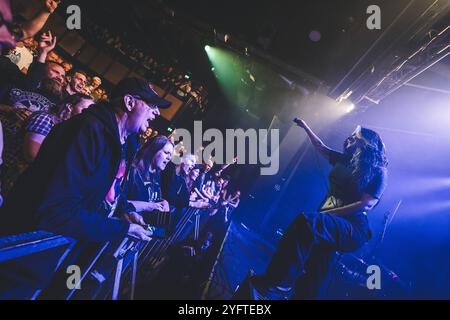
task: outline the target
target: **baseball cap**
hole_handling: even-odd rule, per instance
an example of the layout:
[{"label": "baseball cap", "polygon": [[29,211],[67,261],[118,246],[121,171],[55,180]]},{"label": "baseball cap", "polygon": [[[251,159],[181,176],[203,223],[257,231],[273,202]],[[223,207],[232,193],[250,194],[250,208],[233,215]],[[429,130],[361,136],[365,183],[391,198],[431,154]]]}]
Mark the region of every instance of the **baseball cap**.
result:
[{"label": "baseball cap", "polygon": [[164,109],[170,107],[171,102],[160,97],[158,95],[149,82],[145,80],[136,78],[125,78],[118,83],[113,89],[111,94],[111,98],[122,97],[127,94],[132,95],[137,95],[143,100],[149,103],[157,106]]}]

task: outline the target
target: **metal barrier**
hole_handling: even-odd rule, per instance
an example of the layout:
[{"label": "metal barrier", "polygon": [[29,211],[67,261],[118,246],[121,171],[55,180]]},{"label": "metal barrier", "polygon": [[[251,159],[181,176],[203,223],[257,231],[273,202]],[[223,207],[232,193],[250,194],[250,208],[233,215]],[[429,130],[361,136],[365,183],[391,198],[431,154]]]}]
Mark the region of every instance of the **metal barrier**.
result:
[{"label": "metal barrier", "polygon": [[[65,288],[57,294],[57,299],[111,299],[116,300],[125,296],[134,300],[138,268],[144,268],[150,271],[156,269],[166,253],[169,247],[181,240],[189,234],[189,225],[195,226],[194,234],[198,237],[198,217],[198,209],[189,208],[184,211],[173,230],[171,235],[162,239],[153,239],[147,243],[127,236],[118,245],[108,242],[102,245],[91,256],[84,267],[79,282],[71,289]],[[54,271],[54,278],[60,280],[58,284],[61,288],[62,279],[67,279],[66,267],[72,263],[65,261],[75,246],[76,240],[44,231],[37,231],[28,233],[0,238],[0,264],[6,262],[63,246],[68,246],[60,258]],[[77,288],[89,281],[97,283],[91,289],[81,294]],[[40,288],[31,299],[46,298],[45,291],[50,288]],[[103,269],[105,276],[97,271],[98,267]],[[112,272],[112,277],[106,275]],[[55,274],[59,272],[59,278]]]},{"label": "metal barrier", "polygon": [[71,238],[62,236],[43,231],[32,232],[9,236],[4,238],[0,238],[0,263],[3,262],[13,260],[25,256],[59,247],[66,245],[70,246],[69,247],[61,258],[64,258],[76,242]]}]

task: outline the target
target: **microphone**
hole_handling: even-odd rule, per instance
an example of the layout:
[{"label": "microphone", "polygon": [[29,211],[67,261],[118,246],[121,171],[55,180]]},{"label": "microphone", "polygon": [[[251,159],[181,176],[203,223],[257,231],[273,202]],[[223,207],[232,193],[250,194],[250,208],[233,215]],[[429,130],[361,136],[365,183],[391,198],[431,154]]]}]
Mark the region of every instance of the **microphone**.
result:
[{"label": "microphone", "polygon": [[296,118],[293,119],[293,122],[298,125],[300,125],[301,120],[300,119],[296,117]]}]

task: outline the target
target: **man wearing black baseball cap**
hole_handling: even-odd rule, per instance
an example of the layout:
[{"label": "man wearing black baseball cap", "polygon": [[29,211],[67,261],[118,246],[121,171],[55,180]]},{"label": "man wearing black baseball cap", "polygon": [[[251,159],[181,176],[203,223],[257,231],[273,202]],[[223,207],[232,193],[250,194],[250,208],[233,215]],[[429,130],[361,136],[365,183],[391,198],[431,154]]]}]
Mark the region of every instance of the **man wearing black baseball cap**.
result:
[{"label": "man wearing black baseball cap", "polygon": [[158,96],[158,95],[150,83],[144,80],[136,78],[124,78],[113,90],[111,96],[113,99],[117,97],[121,97],[127,94],[131,95],[135,95],[139,96],[142,100],[146,101],[150,105],[155,105],[161,108],[167,108],[170,106],[171,102],[164,99]]},{"label": "man wearing black baseball cap", "polygon": [[54,127],[42,145],[39,153],[33,164],[23,173],[5,200],[3,210],[11,219],[7,232],[9,234],[40,229],[72,237],[77,239],[97,242],[110,241],[130,235],[143,240],[149,240],[150,235],[147,230],[136,224],[131,224],[122,220],[109,218],[114,212],[100,213],[97,208],[104,206],[104,201],[108,202],[111,209],[116,207],[118,197],[117,193],[126,166],[135,153],[137,145],[137,134],[145,132],[149,122],[159,115],[159,108],[166,108],[170,106],[170,102],[159,97],[155,91],[147,81],[134,78],[128,78],[121,81],[112,91],[111,102],[103,101],[85,110],[81,114]]},{"label": "man wearing black baseball cap", "polygon": [[[159,115],[159,108],[168,108],[171,102],[161,99],[147,81],[129,78],[121,81],[113,90],[111,102],[104,101],[86,109],[80,114],[54,127],[43,143],[35,160],[19,178],[7,196],[0,213],[9,219],[4,219],[0,226],[0,236],[38,230],[44,230],[71,237],[85,243],[118,242],[128,235],[147,242],[152,234],[143,226],[114,217],[114,209],[119,205],[118,201],[127,201],[119,196],[127,166],[133,158],[137,148],[137,134],[145,132],[149,122]],[[35,258],[25,265],[35,266],[39,272],[14,275],[14,279],[24,279],[13,285],[31,291],[46,286],[59,257],[52,260]]]},{"label": "man wearing black baseball cap", "polygon": [[125,131],[131,134],[136,133],[144,133],[148,127],[148,122],[154,120],[156,116],[160,115],[159,108],[168,108],[172,104],[168,101],[158,96],[158,95],[149,82],[136,78],[126,78],[119,82],[113,90],[111,94],[111,102],[116,112],[118,118],[119,132]]}]

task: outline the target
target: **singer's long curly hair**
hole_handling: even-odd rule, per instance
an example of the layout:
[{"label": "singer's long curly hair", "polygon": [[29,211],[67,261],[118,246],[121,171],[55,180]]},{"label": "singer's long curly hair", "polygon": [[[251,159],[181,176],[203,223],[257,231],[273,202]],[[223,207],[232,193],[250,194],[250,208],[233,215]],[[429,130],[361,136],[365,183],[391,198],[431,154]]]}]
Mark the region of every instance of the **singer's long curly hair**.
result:
[{"label": "singer's long curly hair", "polygon": [[350,162],[350,166],[352,169],[352,174],[357,184],[360,191],[364,190],[376,175],[386,173],[388,163],[386,155],[386,148],[380,136],[375,131],[358,126],[353,135],[346,139],[344,145],[346,148],[348,139],[356,139],[356,147],[351,155]]}]

